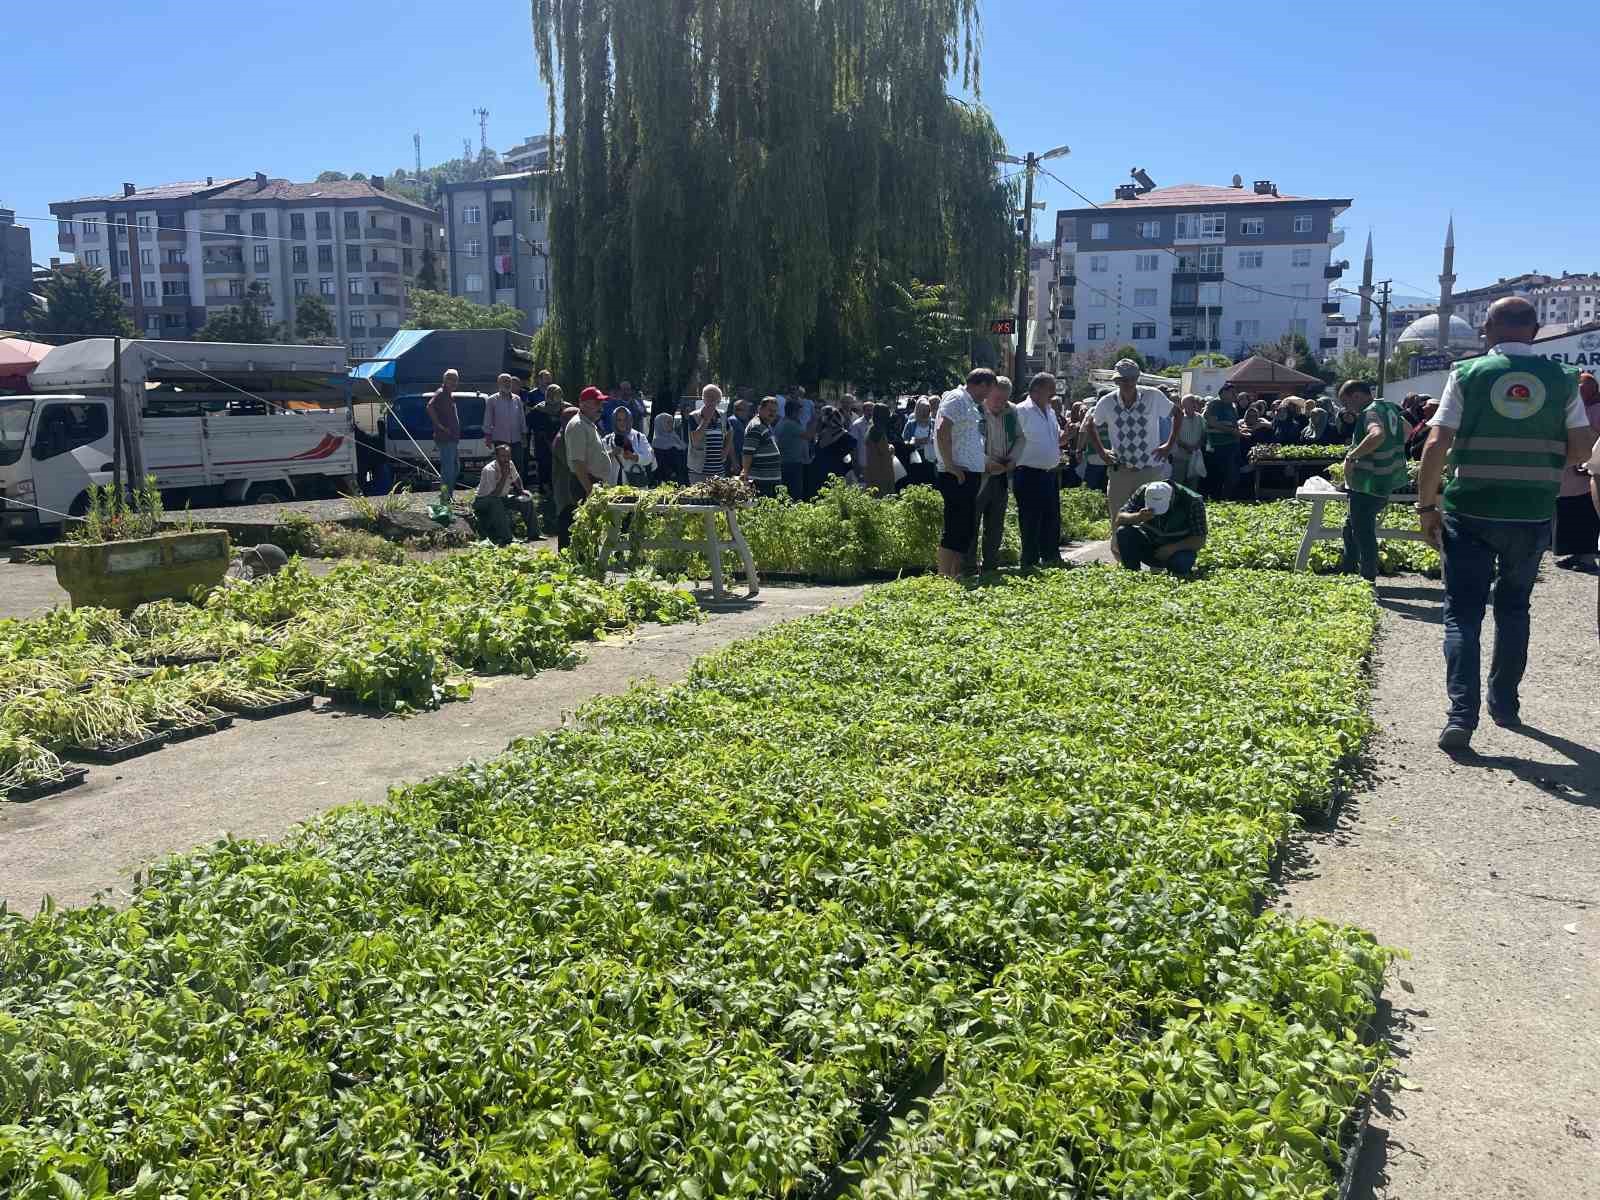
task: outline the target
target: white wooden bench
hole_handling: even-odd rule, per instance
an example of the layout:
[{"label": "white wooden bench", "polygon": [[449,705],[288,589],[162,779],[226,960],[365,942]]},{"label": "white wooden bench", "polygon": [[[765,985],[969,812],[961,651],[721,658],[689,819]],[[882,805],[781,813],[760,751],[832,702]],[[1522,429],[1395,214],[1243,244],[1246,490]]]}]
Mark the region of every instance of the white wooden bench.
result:
[{"label": "white wooden bench", "polygon": [[[646,502],[642,507],[655,512],[700,517],[704,536],[698,539],[663,538],[647,539],[642,537],[642,522],[638,523],[626,539],[631,557],[646,549],[698,550],[705,555],[710,569],[713,598],[719,601],[726,599],[723,552],[731,549],[739,556],[748,586],[748,598],[755,598],[759,593],[759,579],[751,551],[739,525],[736,509],[731,506],[684,504],[680,505],[653,505]],[[612,501],[607,504],[608,524],[599,557],[598,567],[601,577],[605,577],[612,553],[621,551],[625,539],[622,529],[625,517],[636,512],[642,506],[638,501]],[[726,515],[731,540],[721,540],[716,523],[717,514]]]},{"label": "white wooden bench", "polygon": [[[1294,500],[1309,503],[1311,508],[1308,526],[1297,555],[1295,570],[1299,571],[1307,568],[1313,544],[1318,541],[1342,541],[1342,525],[1331,526],[1325,523],[1324,516],[1326,505],[1331,501],[1348,502],[1348,493],[1334,489],[1324,481],[1322,486],[1303,486],[1294,493]],[[1380,524],[1377,532],[1379,540],[1403,540],[1425,542],[1427,538],[1420,529],[1397,529]],[[1394,493],[1389,500],[1389,506],[1403,506],[1409,508],[1415,505],[1418,497],[1413,493]]]}]

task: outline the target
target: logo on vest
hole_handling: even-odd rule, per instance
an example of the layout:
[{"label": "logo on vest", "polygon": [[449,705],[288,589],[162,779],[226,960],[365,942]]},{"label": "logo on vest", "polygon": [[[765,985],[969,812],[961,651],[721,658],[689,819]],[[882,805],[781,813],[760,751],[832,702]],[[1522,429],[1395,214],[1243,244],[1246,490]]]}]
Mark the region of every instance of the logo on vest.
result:
[{"label": "logo on vest", "polygon": [[1493,383],[1490,392],[1490,402],[1495,411],[1504,418],[1516,421],[1526,420],[1540,412],[1546,403],[1547,390],[1543,382],[1534,374],[1523,372],[1512,372],[1502,376]]}]

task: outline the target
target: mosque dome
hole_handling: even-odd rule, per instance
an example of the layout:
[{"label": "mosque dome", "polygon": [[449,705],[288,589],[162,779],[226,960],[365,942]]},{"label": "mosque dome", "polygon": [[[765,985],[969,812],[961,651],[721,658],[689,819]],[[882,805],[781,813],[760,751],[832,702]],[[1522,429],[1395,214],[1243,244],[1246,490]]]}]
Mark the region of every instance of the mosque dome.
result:
[{"label": "mosque dome", "polygon": [[[1439,315],[1432,312],[1409,324],[1398,337],[1396,345],[1419,344],[1426,347],[1434,347],[1437,343]],[[1477,350],[1482,348],[1480,338],[1474,329],[1459,316],[1452,315],[1449,319],[1449,332],[1447,348],[1451,350]]]}]

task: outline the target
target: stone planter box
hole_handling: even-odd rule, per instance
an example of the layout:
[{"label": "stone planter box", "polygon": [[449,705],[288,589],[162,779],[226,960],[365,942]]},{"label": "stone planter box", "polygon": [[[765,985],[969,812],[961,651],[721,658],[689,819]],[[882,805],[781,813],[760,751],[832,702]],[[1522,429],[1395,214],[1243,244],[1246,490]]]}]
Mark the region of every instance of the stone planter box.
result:
[{"label": "stone planter box", "polygon": [[57,581],[69,594],[74,607],[98,606],[128,611],[142,603],[163,598],[189,599],[197,588],[206,592],[222,581],[231,559],[228,535],[220,530],[158,534],[149,538],[103,543],[62,543],[55,548],[54,563]]}]

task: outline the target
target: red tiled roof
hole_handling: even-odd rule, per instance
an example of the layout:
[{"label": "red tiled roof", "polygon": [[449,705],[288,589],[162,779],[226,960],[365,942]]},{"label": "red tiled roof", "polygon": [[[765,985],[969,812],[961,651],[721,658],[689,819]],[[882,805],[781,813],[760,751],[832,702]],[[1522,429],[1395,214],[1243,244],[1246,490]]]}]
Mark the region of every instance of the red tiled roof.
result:
[{"label": "red tiled roof", "polygon": [[120,192],[107,195],[82,197],[56,203],[77,204],[131,200],[179,199],[214,191],[239,182],[239,178],[220,178],[213,181],[202,180],[170,183],[137,188],[131,197]]},{"label": "red tiled roof", "polygon": [[[1131,200],[1108,199],[1097,207],[1104,209],[1145,208],[1158,206],[1181,207],[1214,207],[1220,205],[1265,204],[1300,202],[1322,203],[1348,206],[1354,202],[1350,199],[1319,198],[1279,195],[1257,195],[1250,186],[1240,188],[1195,184],[1184,184],[1157,188]],[[1089,209],[1065,211],[1095,211]]]}]

